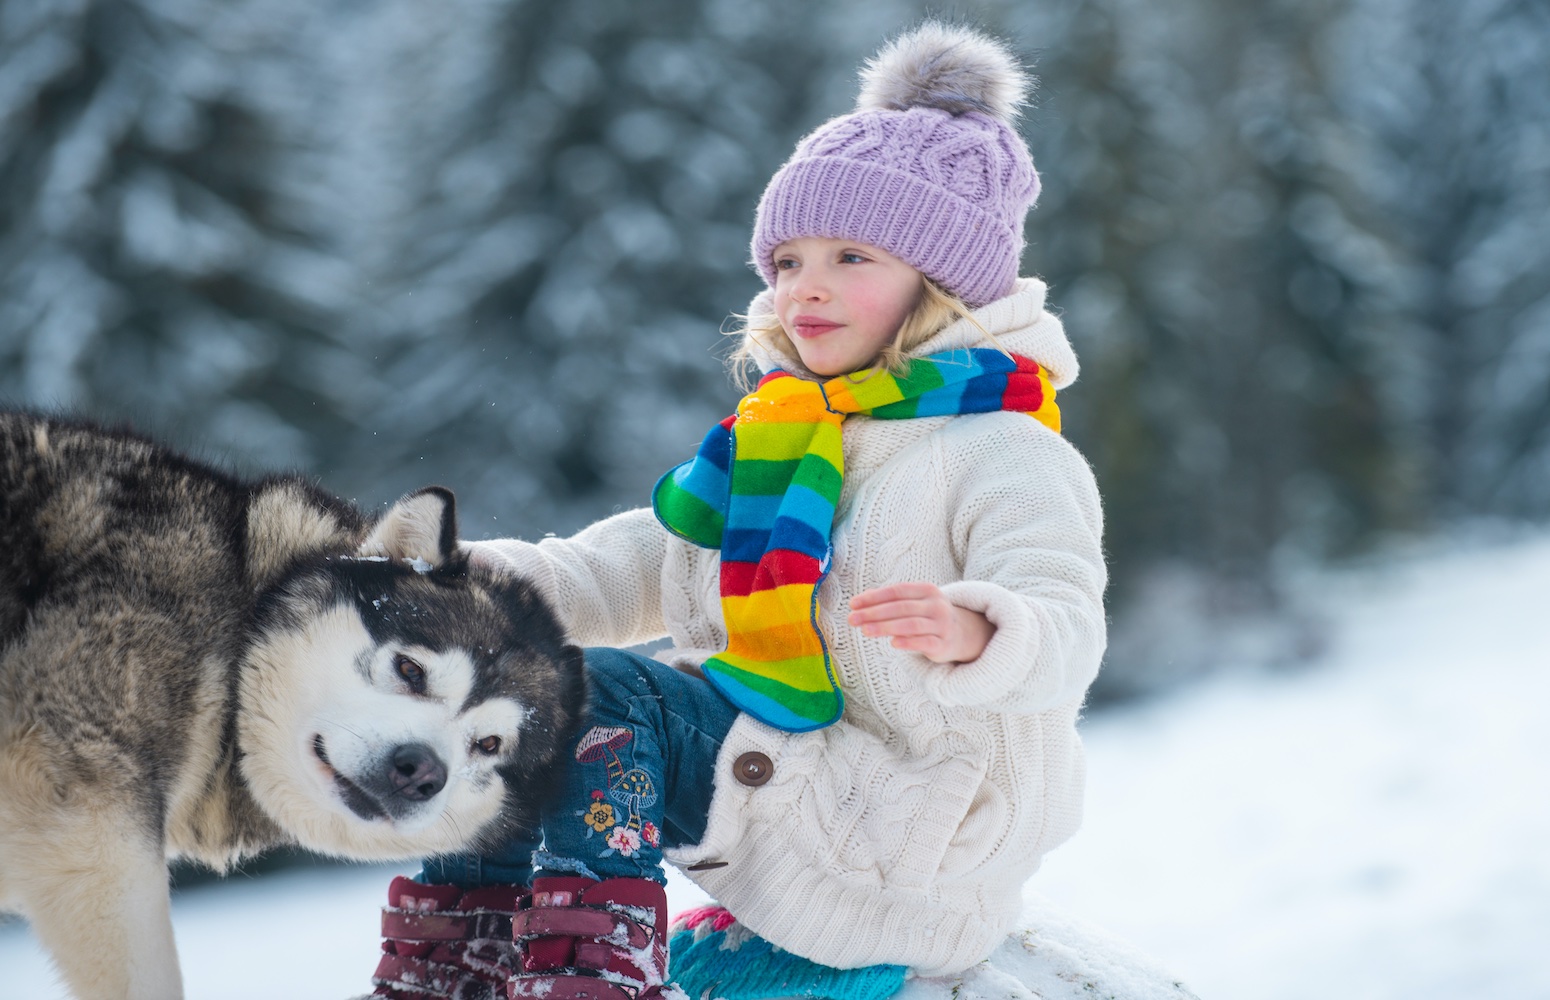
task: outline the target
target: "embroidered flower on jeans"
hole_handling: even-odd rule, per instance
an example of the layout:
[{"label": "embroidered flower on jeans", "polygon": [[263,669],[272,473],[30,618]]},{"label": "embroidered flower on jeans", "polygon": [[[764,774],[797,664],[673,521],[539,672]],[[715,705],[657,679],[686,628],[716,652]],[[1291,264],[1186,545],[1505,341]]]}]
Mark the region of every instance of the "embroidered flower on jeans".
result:
[{"label": "embroidered flower on jeans", "polygon": [[660,840],[660,832],[654,823],[648,821],[644,823],[641,832],[641,838],[647,844],[653,847],[659,846]]},{"label": "embroidered flower on jeans", "polygon": [[615,821],[613,806],[609,803],[594,801],[584,817],[585,823],[597,832],[603,832],[613,825]]},{"label": "embroidered flower on jeans", "polygon": [[622,857],[629,857],[641,849],[641,838],[637,831],[618,825],[609,835],[606,842],[610,848],[619,852]]}]

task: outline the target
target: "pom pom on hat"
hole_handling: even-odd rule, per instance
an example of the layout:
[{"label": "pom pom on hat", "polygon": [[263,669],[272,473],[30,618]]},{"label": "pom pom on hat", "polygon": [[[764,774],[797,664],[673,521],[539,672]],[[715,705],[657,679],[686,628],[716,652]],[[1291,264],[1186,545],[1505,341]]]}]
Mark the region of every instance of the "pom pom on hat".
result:
[{"label": "pom pom on hat", "polygon": [[929,21],[887,44],[864,68],[857,111],[830,120],[804,138],[767,187],[756,211],[751,261],[772,288],[776,277],[770,253],[783,241],[801,237],[832,237],[880,247],[914,267],[975,308],[1008,294],[1016,281],[1023,243],[1022,222],[1038,195],[1039,180],[1026,147],[1011,125],[1032,84],[1014,56],[1000,42],[970,29]]},{"label": "pom pom on hat", "polygon": [[965,28],[928,20],[915,30],[892,40],[865,64],[860,74],[862,82],[856,110],[905,110],[912,107],[933,107],[958,115],[976,110],[1010,122],[1017,118],[1031,88],[1031,79],[1016,59],[999,41]]}]

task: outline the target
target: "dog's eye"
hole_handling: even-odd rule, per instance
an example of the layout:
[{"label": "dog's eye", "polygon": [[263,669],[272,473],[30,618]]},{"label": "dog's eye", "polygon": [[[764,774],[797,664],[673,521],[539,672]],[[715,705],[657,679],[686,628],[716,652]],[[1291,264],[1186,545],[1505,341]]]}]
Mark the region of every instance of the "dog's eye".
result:
[{"label": "dog's eye", "polygon": [[494,755],[498,753],[501,747],[502,740],[497,736],[489,736],[482,739],[475,741],[474,746],[480,752],[486,755]]},{"label": "dog's eye", "polygon": [[426,689],[426,674],[423,668],[415,661],[404,655],[398,655],[395,660],[395,668],[397,673],[409,686],[412,692],[418,694],[424,693]]}]

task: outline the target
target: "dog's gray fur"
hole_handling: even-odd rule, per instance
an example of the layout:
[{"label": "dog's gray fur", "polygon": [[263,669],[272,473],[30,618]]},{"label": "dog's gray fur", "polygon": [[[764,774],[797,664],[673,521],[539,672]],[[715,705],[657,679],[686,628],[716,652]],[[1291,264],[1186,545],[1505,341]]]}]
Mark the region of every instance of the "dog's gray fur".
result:
[{"label": "dog's gray fur", "polygon": [[356,858],[414,857],[493,843],[534,817],[561,746],[577,723],[585,695],[580,652],[566,644],[554,617],[526,584],[473,569],[457,550],[452,495],[436,487],[409,495],[375,521],[297,477],[245,481],[167,451],[135,435],[37,415],[0,412],[0,905],[25,913],[78,997],[170,1000],[182,995],[168,910],[166,858],[187,855],[217,868],[283,841]]}]

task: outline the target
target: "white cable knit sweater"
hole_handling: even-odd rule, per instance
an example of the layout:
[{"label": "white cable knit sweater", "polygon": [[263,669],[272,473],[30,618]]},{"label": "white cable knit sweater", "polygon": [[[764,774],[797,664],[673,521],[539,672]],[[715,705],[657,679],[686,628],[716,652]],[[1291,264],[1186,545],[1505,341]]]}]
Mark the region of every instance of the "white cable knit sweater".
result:
[{"label": "white cable knit sweater", "polygon": [[[833,565],[819,592],[821,621],[847,705],[841,722],[814,732],[791,735],[741,715],[723,745],[706,835],[701,844],[669,853],[679,867],[716,860],[726,865],[690,874],[753,930],[790,951],[838,968],[893,962],[933,975],[958,971],[986,957],[1009,932],[1020,911],[1022,886],[1046,852],[1069,837],[1080,822],[1084,766],[1074,722],[1105,645],[1100,502],[1089,465],[1067,441],[1021,413],[994,413],[906,420],[847,419],[843,426],[844,481],[833,530]],[[717,553],[672,537],[645,507],[608,518],[567,539],[470,543],[541,586],[579,644],[625,646],[668,635],[674,644],[660,658],[692,667],[724,649]],[[943,666],[864,635],[844,622],[851,596],[889,582],[935,581],[955,604],[984,613],[997,629],[979,660]],[[974,312],[999,346],[1040,362],[1060,389],[1074,381],[1078,366],[1058,320],[1044,309],[1045,285],[1023,278],[1013,294]],[[732,779],[732,762],[748,751],[764,752],[774,764],[772,779],[754,788]],[[920,347],[918,354],[985,344],[979,330],[960,320]]]}]

